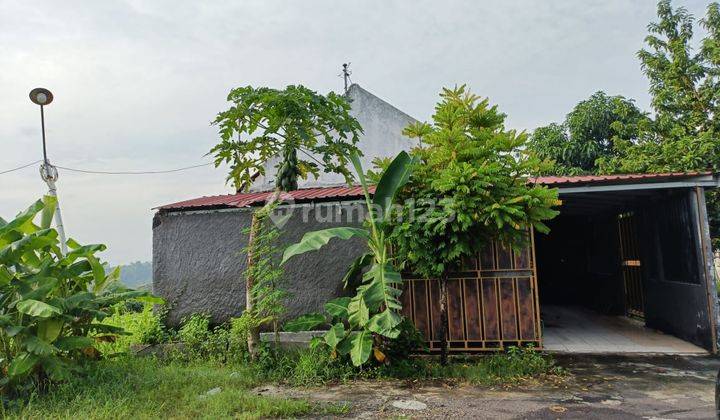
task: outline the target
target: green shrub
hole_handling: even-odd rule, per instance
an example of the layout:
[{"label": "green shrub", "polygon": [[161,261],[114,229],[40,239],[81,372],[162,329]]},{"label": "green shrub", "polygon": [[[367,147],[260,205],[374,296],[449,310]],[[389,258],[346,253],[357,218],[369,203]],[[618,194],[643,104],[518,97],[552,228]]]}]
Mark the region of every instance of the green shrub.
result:
[{"label": "green shrub", "polygon": [[169,356],[175,359],[186,360],[197,360],[212,361],[221,363],[234,362],[246,362],[248,357],[247,344],[247,336],[251,319],[245,316],[234,318],[226,323],[214,326],[211,323],[211,318],[204,314],[193,314],[183,320],[180,327],[174,335],[170,333],[173,339],[182,343],[182,347]]},{"label": "green shrub", "polygon": [[128,334],[120,336],[113,342],[109,342],[99,343],[99,350],[104,354],[109,354],[125,353],[129,352],[131,346],[137,344],[156,344],[167,341],[168,335],[161,318],[153,309],[154,305],[146,303],[140,306],[140,310],[136,312],[137,306],[117,305],[113,314],[105,320],[106,324],[121,328]]},{"label": "green shrub", "polygon": [[515,347],[510,347],[505,353],[495,353],[475,358],[460,359],[446,366],[430,365],[428,370],[432,378],[454,378],[477,384],[482,384],[502,382],[510,382],[545,374],[559,374],[563,371],[555,365],[554,361],[550,356],[537,351],[530,347],[523,348]]}]

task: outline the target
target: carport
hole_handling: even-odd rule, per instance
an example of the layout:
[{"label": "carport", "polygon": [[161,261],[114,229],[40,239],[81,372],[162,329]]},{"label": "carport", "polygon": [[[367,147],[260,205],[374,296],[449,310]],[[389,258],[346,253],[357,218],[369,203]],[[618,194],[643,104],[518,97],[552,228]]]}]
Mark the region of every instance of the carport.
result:
[{"label": "carport", "polygon": [[562,203],[561,214],[550,223],[551,234],[534,236],[543,348],[551,351],[597,353],[694,353],[717,352],[717,302],[704,189],[718,187],[718,176],[711,173],[673,173],[663,174],[564,177],[543,177],[536,181],[551,187],[558,187]]}]

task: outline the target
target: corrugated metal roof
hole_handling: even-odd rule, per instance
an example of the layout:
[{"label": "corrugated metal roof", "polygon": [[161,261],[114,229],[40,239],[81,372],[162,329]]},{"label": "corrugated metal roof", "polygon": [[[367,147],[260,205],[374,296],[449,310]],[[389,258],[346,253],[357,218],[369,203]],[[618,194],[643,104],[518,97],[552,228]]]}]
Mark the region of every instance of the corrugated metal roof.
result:
[{"label": "corrugated metal roof", "polygon": [[[210,208],[240,208],[263,204],[275,191],[263,191],[265,192],[243,193],[226,195],[203,197],[165,205],[155,208],[161,210],[168,210]],[[284,202],[304,202],[320,200],[343,198],[358,198],[363,196],[362,188],[359,186],[348,187],[344,185],[339,187],[326,187],[302,189],[294,191],[281,193],[280,200]],[[369,190],[374,193],[374,188],[372,185]]]},{"label": "corrugated metal roof", "polygon": [[711,175],[713,172],[674,172],[670,173],[632,174],[598,175],[564,176],[546,176],[531,179],[531,182],[544,185],[556,187],[565,184],[571,185],[582,184],[593,184],[622,183],[640,181],[647,181],[658,182],[671,179],[675,180],[705,175]]},{"label": "corrugated metal roof", "polygon": [[[619,184],[637,182],[660,182],[668,180],[677,180],[712,174],[712,172],[677,172],[673,173],[645,174],[592,175],[572,176],[550,176],[531,178],[529,182],[555,187],[587,185]],[[264,204],[274,191],[265,191],[263,192],[243,193],[226,195],[203,197],[160,206],[155,208],[161,210],[181,210],[224,208],[241,208]],[[282,202],[304,202],[345,198],[359,198],[363,196],[362,190],[360,186],[349,187],[345,186],[323,187],[302,189],[294,191],[282,193],[281,198]],[[375,188],[371,186],[371,194]]]}]

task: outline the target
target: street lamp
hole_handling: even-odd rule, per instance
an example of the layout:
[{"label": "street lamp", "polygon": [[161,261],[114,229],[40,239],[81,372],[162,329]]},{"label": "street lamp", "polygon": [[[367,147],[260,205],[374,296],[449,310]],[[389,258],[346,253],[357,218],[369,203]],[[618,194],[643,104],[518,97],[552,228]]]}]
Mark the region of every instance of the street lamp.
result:
[{"label": "street lamp", "polygon": [[[32,102],[40,106],[43,155],[43,163],[40,168],[40,174],[42,179],[48,186],[48,194],[57,198],[57,188],[55,183],[58,178],[58,173],[57,168],[52,165],[49,161],[47,154],[44,113],[44,106],[50,104],[54,99],[53,95],[48,89],[42,88],[35,88],[30,92],[29,96]],[[58,232],[62,254],[67,255],[67,247],[59,200],[57,200],[57,204],[55,214],[56,229]]]}]

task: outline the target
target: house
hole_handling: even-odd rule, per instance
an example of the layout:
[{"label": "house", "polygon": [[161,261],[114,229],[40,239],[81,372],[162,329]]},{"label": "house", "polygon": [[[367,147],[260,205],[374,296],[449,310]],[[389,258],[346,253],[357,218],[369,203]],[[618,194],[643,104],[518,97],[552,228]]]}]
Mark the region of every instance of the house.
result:
[{"label": "house", "polygon": [[[266,163],[266,175],[257,177],[249,194],[211,197],[159,207],[153,222],[153,291],[174,303],[167,317],[170,323],[178,323],[183,317],[196,312],[207,312],[219,321],[241,314],[245,304],[245,284],[243,278],[246,260],[241,251],[247,244],[247,237],[241,232],[250,225],[252,206],[262,205],[263,191],[274,190],[275,160]],[[298,180],[301,191],[296,204],[289,207],[297,211],[298,218],[291,218],[283,228],[283,241],[287,244],[295,242],[306,232],[327,227],[361,223],[360,189],[328,188],[345,185],[342,175],[321,172],[317,179]],[[373,158],[391,157],[414,146],[417,142],[402,135],[402,130],[416,120],[354,83],[349,88],[346,95],[351,105],[350,114],[357,119],[364,129],[357,146],[363,153],[361,160],[365,168],[372,168]],[[299,315],[310,310],[321,309],[324,302],[342,292],[337,276],[355,259],[363,245],[355,240],[334,246],[331,254],[320,252],[311,257],[301,256],[287,266],[286,273],[292,280],[289,287],[295,298],[290,305],[290,315]],[[318,203],[323,203],[317,210],[314,206]],[[328,202],[337,204],[329,207]],[[319,190],[306,190],[313,187]]]},{"label": "house", "polygon": [[[720,185],[718,175],[710,173],[674,173],[600,176],[542,177],[528,181],[559,189],[561,214],[550,223],[550,235],[534,234],[526,249],[512,249],[500,243],[491,243],[449,276],[448,324],[451,351],[483,351],[528,344],[554,351],[581,352],[718,353],[718,308],[704,191]],[[249,226],[253,209],[264,204],[270,193],[272,174],[258,181],[253,192],[193,199],[159,207],[153,223],[154,290],[172,304],[168,320],[173,323],[194,312],[207,312],[218,322],[240,314],[245,306],[244,273],[246,261],[240,250],[248,244],[242,230]],[[300,190],[288,193],[281,208],[292,215],[282,219],[282,243],[296,243],[305,232],[336,226],[359,225],[363,218],[361,190],[330,176],[308,181]],[[289,302],[289,316],[320,310],[325,301],[345,293],[340,280],[349,264],[363,251],[364,245],[358,240],[332,242],[332,246],[294,258],[286,264],[287,287],[294,297]],[[353,112],[366,131],[360,145],[366,164],[375,156],[391,156],[412,144],[399,133],[411,118],[356,85],[350,90]],[[438,280],[406,277],[402,309],[428,340],[431,350],[439,349]]]}]

